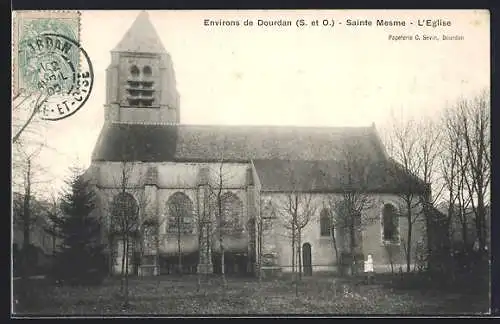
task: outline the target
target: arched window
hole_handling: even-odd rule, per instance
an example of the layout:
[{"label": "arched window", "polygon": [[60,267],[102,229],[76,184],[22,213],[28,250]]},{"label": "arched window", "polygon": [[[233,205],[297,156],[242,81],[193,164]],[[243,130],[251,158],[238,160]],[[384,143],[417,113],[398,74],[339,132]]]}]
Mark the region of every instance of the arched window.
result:
[{"label": "arched window", "polygon": [[146,66],[143,68],[143,72],[144,76],[149,77],[152,75],[152,70],[150,66]]},{"label": "arched window", "polygon": [[397,242],[399,239],[399,235],[398,231],[399,223],[398,214],[395,206],[391,204],[384,204],[382,214],[383,238],[384,241],[393,242]]},{"label": "arched window", "polygon": [[130,74],[131,72],[132,77],[136,78],[138,77],[140,72],[137,66],[133,65],[130,69]]},{"label": "arched window", "polygon": [[177,192],[170,196],[167,202],[167,209],[169,217],[168,220],[168,233],[192,233],[194,225],[193,216],[193,204],[188,196],[181,192]]},{"label": "arched window", "polygon": [[241,233],[243,230],[243,204],[239,198],[233,193],[227,192],[222,197],[222,216],[221,223],[223,231],[228,234],[231,233]]},{"label": "arched window", "polygon": [[118,233],[134,232],[138,229],[139,213],[139,207],[137,202],[131,193],[123,192],[115,196],[112,203],[111,222],[111,226],[112,230]]},{"label": "arched window", "polygon": [[331,225],[330,214],[328,209],[323,209],[320,214],[320,236],[325,236],[329,237],[331,234],[331,230],[332,226]]}]

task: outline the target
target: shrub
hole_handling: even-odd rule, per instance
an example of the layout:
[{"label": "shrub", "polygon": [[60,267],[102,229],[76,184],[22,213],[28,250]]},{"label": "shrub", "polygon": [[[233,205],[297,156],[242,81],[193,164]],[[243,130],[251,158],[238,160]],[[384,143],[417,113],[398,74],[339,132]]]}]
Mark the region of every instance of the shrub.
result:
[{"label": "shrub", "polygon": [[357,253],[353,254],[343,251],[340,256],[340,274],[343,275],[349,275],[347,274],[355,275],[359,274],[363,272],[364,264],[364,253]]}]

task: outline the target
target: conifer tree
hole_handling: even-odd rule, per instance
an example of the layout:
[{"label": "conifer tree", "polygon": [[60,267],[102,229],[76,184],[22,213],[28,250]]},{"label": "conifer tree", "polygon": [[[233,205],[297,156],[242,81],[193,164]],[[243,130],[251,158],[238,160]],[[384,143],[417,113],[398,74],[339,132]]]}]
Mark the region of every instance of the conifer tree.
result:
[{"label": "conifer tree", "polygon": [[104,259],[103,246],[100,242],[101,229],[99,221],[91,215],[96,206],[95,201],[95,194],[91,189],[88,182],[84,179],[82,170],[75,169],[67,184],[69,188],[64,192],[60,202],[60,206],[61,212],[59,216],[54,215],[50,216],[55,228],[56,235],[61,239],[55,257],[55,267],[54,275],[59,279],[73,283],[88,283],[92,282],[96,283],[102,280],[106,263]]}]

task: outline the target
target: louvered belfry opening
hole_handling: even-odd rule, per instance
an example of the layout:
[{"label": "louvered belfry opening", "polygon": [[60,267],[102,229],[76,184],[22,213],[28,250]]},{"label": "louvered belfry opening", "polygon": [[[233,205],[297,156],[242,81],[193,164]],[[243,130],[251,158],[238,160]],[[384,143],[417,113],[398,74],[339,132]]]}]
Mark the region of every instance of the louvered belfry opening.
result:
[{"label": "louvered belfry opening", "polygon": [[126,86],[128,105],[135,107],[151,107],[154,101],[155,85],[152,79],[152,71],[151,67],[147,65],[142,68],[134,65],[130,69],[130,73],[127,82],[127,88]]}]

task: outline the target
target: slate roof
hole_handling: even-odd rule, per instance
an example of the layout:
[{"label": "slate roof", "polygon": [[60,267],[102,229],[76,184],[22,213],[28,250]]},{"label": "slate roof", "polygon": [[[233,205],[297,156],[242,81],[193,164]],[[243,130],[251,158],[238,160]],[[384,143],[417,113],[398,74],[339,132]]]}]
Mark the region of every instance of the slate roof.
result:
[{"label": "slate roof", "polygon": [[151,53],[158,54],[167,53],[155,29],[149,19],[148,12],[142,11],[131,26],[122,39],[112,51],[117,52]]},{"label": "slate roof", "polygon": [[93,161],[120,161],[124,160],[150,162],[178,161],[203,162],[220,161],[223,156],[225,161],[238,162],[248,162],[259,159],[306,160],[337,160],[341,151],[346,143],[357,142],[359,149],[371,155],[375,161],[384,158],[383,150],[373,127],[320,127],[260,126],[227,126],[205,125],[153,125],[131,124],[104,124],[92,156]]},{"label": "slate roof", "polygon": [[[340,162],[348,144],[356,143],[356,149],[368,157],[367,173],[363,175],[362,189],[374,192],[397,192],[406,189],[409,183],[416,191],[423,191],[425,186],[419,179],[405,174],[397,164],[386,157],[381,143],[373,127],[301,127],[279,126],[241,126],[113,124],[106,123],[103,127],[92,156],[92,161],[187,162],[218,162],[223,157],[226,162],[254,163],[263,191],[286,191],[295,190],[320,191],[339,191],[346,183],[345,167]],[[289,175],[293,169],[293,182]]]},{"label": "slate roof", "polygon": [[416,192],[423,192],[425,187],[422,181],[398,171],[387,159],[373,160],[368,163],[364,172],[351,172],[349,178],[346,166],[343,162],[331,160],[327,161],[279,160],[274,159],[270,160],[257,160],[253,161],[261,186],[261,190],[265,192],[288,192],[292,191],[303,192],[342,192],[349,187],[354,190],[362,192],[396,193],[408,189],[408,183],[412,181],[412,189]]}]

